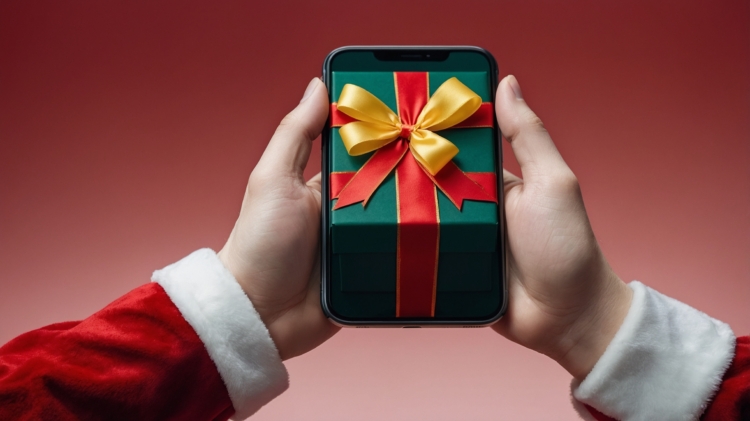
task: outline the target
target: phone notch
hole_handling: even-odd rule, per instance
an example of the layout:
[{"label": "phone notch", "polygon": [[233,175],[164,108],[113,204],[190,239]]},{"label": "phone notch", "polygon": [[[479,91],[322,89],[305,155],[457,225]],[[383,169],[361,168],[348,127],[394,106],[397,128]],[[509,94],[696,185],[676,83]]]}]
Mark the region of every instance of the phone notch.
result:
[{"label": "phone notch", "polygon": [[447,60],[450,55],[450,51],[444,50],[424,51],[426,50],[382,50],[380,51],[375,51],[374,54],[376,59],[382,61],[433,61],[438,62]]}]

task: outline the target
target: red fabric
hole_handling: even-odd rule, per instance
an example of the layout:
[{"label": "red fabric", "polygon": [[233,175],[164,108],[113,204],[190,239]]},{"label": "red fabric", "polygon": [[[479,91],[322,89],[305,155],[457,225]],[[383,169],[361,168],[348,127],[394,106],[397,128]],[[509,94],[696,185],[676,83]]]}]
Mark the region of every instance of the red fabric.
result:
[{"label": "red fabric", "polygon": [[83,321],[54,324],[19,336],[0,348],[0,420],[227,420],[234,411],[226,389],[202,342],[158,284],[150,283],[134,290]]},{"label": "red fabric", "polygon": [[494,108],[493,104],[489,102],[486,102],[481,104],[479,109],[470,117],[454,126],[454,127],[459,128],[491,127],[493,127],[494,121]]},{"label": "red fabric", "polygon": [[[482,185],[462,171],[452,160],[442,168],[435,176],[430,176],[433,182],[452,202],[461,211],[464,199],[497,203],[497,191],[494,187],[491,191],[486,191]],[[492,183],[496,188],[495,173],[473,173],[476,174],[483,174],[476,176],[486,183],[487,174],[491,174]]]},{"label": "red fabric", "polygon": [[[729,368],[725,374],[719,389],[702,416],[700,421],[729,421],[750,420],[750,336],[737,337],[735,356]],[[598,421],[615,421],[615,419],[602,414],[592,407],[585,405],[590,414]]]},{"label": "red fabric", "polygon": [[497,186],[497,175],[493,172],[466,172],[465,174],[471,179],[479,185],[492,200],[496,203],[498,199],[497,194],[498,191]]},{"label": "red fabric", "polygon": [[[439,222],[436,191],[433,183],[411,153],[407,153],[396,168],[396,188],[398,221],[396,295],[396,317],[434,317],[439,243]],[[394,79],[399,119],[405,127],[412,127],[428,100],[428,72],[394,72]]]},{"label": "red fabric", "polygon": [[[0,420],[227,420],[234,411],[225,387],[202,342],[159,285],[151,283],[135,289],[84,321],[59,323],[21,335],[0,348]],[[716,395],[701,418],[705,421],[750,420],[750,336],[737,338],[736,354]],[[590,413],[597,421],[614,420],[587,406]]]},{"label": "red fabric", "polygon": [[424,72],[394,72],[394,81],[397,105],[397,113],[402,124],[412,128],[415,125],[418,117],[427,102],[429,97],[428,86],[428,73]]},{"label": "red fabric", "polygon": [[363,207],[372,195],[408,151],[409,149],[407,142],[402,139],[398,139],[377,150],[363,166],[351,179],[337,195],[338,200],[333,209],[336,210],[356,203],[363,202]]},{"label": "red fabric", "polygon": [[733,362],[725,374],[721,385],[716,395],[701,418],[702,421],[750,420],[750,335],[738,338]]},{"label": "red fabric", "polygon": [[331,127],[339,127],[351,122],[358,121],[337,109],[337,102],[332,102],[330,106],[329,114],[330,118],[330,123]]},{"label": "red fabric", "polygon": [[584,406],[589,412],[595,420],[600,421],[616,421],[615,419],[607,416],[601,413],[592,407],[588,405],[584,404]]},{"label": "red fabric", "polygon": [[331,200],[337,197],[342,189],[349,183],[356,173],[357,172],[352,171],[350,172],[336,172],[330,173],[329,183],[330,187],[329,193]]},{"label": "red fabric", "polygon": [[406,154],[396,169],[398,229],[397,254],[396,317],[434,317],[439,248],[439,222],[436,190],[432,181],[427,177],[412,154]]}]

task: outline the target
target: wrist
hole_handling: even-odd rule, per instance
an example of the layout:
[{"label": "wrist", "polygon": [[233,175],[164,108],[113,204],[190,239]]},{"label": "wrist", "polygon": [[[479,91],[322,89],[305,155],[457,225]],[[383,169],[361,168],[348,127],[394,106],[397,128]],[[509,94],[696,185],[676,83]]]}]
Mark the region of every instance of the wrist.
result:
[{"label": "wrist", "polygon": [[[242,279],[240,271],[237,268],[237,264],[235,263],[235,259],[232,254],[228,249],[226,244],[221,250],[217,252],[217,256],[226,269],[230,272],[245,294],[249,298],[248,292]],[[259,310],[255,307],[256,312]]]},{"label": "wrist", "polygon": [[217,256],[224,266],[232,275],[244,293],[246,297],[251,303],[274,341],[278,348],[278,343],[271,330],[271,326],[273,318],[265,308],[257,302],[258,300],[254,299],[247,282],[242,275],[242,271],[238,269],[239,265],[230,249],[225,245],[217,254]]},{"label": "wrist", "polygon": [[575,320],[568,330],[568,334],[561,340],[558,348],[562,351],[552,357],[576,379],[583,380],[593,368],[612,340],[622,324],[629,310],[632,299],[632,290],[608,268],[603,275],[604,281],[597,284],[600,286],[594,295],[595,299]]}]

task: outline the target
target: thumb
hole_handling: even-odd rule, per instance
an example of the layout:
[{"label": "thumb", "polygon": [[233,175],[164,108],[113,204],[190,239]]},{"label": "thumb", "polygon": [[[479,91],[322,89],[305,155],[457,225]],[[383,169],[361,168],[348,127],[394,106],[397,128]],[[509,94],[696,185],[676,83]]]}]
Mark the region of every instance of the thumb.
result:
[{"label": "thumb", "polygon": [[525,181],[533,181],[535,178],[553,176],[562,172],[566,173],[570,171],[539,118],[528,106],[523,98],[519,84],[514,76],[508,75],[499,84],[496,97],[496,110],[498,122],[503,136],[510,142],[514,154],[521,168],[522,176]]},{"label": "thumb", "polygon": [[295,109],[285,116],[279,125],[264,152],[256,168],[263,172],[273,173],[274,175],[287,174],[295,175],[301,178],[312,148],[312,141],[320,134],[327,119],[329,106],[326,88],[320,79],[316,77],[311,80],[306,89],[302,99]]}]

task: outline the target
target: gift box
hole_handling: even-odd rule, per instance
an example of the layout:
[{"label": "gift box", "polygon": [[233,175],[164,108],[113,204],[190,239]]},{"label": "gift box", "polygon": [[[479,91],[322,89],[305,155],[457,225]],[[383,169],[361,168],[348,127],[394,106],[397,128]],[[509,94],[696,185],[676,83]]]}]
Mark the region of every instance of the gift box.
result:
[{"label": "gift box", "polygon": [[330,293],[338,311],[348,318],[381,318],[482,317],[497,309],[500,293],[498,251],[497,167],[497,146],[493,128],[493,112],[488,74],[481,72],[333,72],[331,83],[331,118],[332,132],[329,149],[331,206],[330,221],[332,287]]}]

